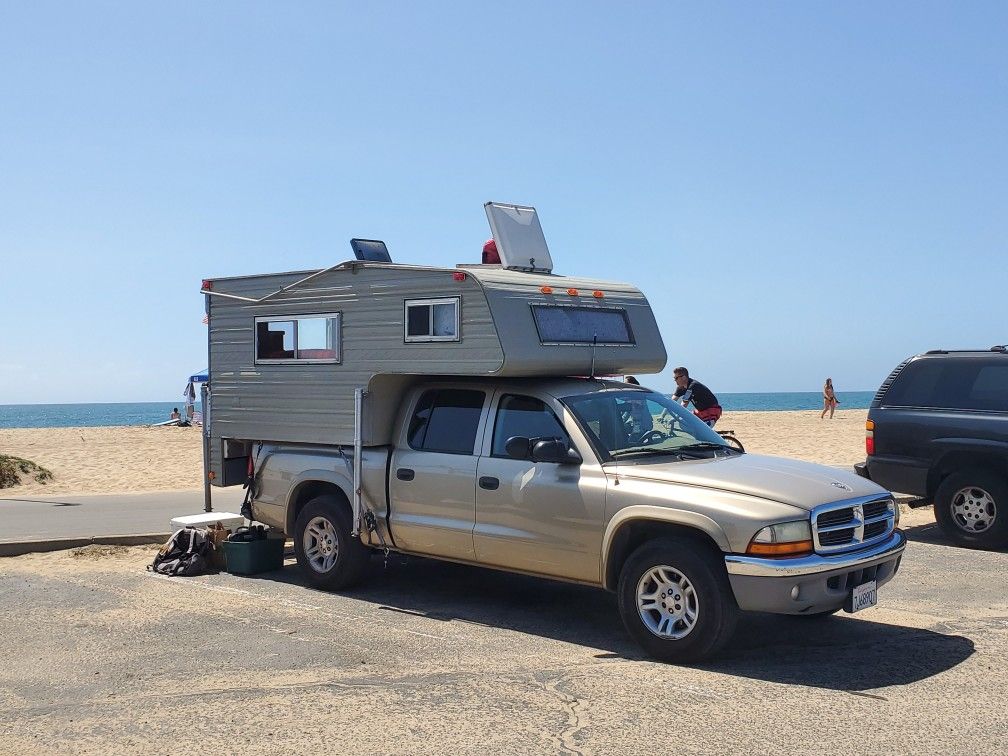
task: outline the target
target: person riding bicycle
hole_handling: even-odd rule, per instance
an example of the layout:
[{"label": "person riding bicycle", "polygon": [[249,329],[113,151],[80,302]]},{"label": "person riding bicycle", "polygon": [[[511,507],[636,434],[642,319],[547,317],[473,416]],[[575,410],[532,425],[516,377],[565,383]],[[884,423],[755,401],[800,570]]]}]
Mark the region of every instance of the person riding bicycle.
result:
[{"label": "person riding bicycle", "polygon": [[673,372],[677,388],[672,397],[686,407],[692,402],[694,406],[694,414],[709,426],[713,428],[715,424],[722,414],[722,410],[715,395],[703,384],[689,377],[688,369],[684,367],[676,367]]}]

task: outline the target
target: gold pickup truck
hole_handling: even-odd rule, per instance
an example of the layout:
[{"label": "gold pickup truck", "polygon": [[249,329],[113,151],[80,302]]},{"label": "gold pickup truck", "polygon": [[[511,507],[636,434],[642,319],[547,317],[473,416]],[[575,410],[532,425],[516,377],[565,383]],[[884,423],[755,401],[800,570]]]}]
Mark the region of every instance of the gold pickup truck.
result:
[{"label": "gold pickup truck", "polygon": [[[614,381],[558,378],[464,379],[418,381],[403,395],[392,445],[362,448],[356,477],[352,448],[309,444],[265,443],[257,454],[252,512],[256,518],[293,536],[298,563],[314,586],[336,590],[362,579],[375,550],[388,550],[591,585],[617,592],[620,613],[630,635],[652,656],[676,663],[713,656],[731,638],[740,609],[810,617],[875,605],[878,589],[896,574],[905,546],[896,505],[889,492],[853,473],[788,459],[747,454],[727,446],[720,436],[664,394]],[[360,482],[360,500],[355,506],[355,476]]]}]

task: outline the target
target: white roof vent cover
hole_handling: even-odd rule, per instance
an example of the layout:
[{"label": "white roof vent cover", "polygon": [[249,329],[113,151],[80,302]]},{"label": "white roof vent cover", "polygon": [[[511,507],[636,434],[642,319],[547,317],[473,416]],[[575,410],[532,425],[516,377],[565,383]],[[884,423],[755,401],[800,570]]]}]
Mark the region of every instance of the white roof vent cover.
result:
[{"label": "white roof vent cover", "polygon": [[535,208],[505,203],[487,202],[485,208],[491,230],[503,267],[515,270],[550,273],[554,267]]}]

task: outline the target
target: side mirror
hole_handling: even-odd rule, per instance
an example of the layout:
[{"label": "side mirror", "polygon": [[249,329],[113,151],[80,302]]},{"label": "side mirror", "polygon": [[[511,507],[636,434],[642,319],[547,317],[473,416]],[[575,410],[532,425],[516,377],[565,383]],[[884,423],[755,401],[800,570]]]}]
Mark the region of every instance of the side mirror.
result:
[{"label": "side mirror", "polygon": [[561,464],[581,464],[583,460],[580,454],[575,450],[569,447],[566,440],[555,438],[548,438],[535,441],[532,447],[531,459],[535,462],[547,462]]},{"label": "side mirror", "polygon": [[527,437],[515,436],[507,439],[505,446],[505,452],[510,458],[520,460],[527,460],[531,458],[531,440]]}]

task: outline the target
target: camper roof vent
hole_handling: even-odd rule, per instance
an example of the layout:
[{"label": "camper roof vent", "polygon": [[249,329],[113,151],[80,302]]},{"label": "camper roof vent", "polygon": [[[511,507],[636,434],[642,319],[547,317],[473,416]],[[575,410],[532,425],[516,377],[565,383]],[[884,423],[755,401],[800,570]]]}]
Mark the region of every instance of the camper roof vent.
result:
[{"label": "camper roof vent", "polygon": [[494,241],[503,267],[512,270],[551,273],[553,266],[552,261],[536,211],[533,207],[493,202],[486,202],[485,208]]},{"label": "camper roof vent", "polygon": [[357,260],[388,263],[392,262],[390,255],[384,242],[380,240],[359,239],[355,238],[350,240],[351,246]]}]

